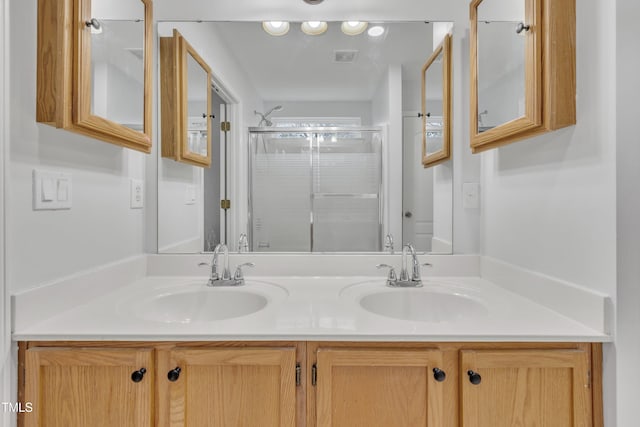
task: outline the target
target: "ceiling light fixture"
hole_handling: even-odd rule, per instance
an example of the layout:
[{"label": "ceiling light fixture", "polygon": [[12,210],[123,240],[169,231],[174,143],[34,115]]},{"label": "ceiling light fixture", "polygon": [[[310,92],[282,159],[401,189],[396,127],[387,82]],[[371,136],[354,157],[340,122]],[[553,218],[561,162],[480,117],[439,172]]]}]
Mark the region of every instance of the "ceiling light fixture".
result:
[{"label": "ceiling light fixture", "polygon": [[368,35],[372,37],[379,37],[383,35],[385,31],[384,27],[380,26],[372,26],[368,31]]},{"label": "ceiling light fixture", "polygon": [[284,35],[288,33],[290,27],[289,22],[283,21],[266,21],[262,23],[264,31],[273,36],[280,36]]},{"label": "ceiling light fixture", "polygon": [[322,34],[326,32],[328,28],[328,23],[321,21],[306,21],[301,24],[301,29],[305,34],[310,35],[318,35]]},{"label": "ceiling light fixture", "polygon": [[344,21],[341,26],[341,29],[344,34],[351,35],[356,35],[360,34],[366,30],[368,23],[361,21]]}]

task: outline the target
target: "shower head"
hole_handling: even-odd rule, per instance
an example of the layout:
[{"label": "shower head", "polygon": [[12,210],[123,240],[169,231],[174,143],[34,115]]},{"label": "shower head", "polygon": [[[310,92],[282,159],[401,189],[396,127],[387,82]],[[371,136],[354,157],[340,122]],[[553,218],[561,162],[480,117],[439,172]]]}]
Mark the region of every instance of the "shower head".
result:
[{"label": "shower head", "polygon": [[264,116],[267,117],[274,112],[283,110],[283,106],[282,105],[278,105],[270,109],[266,114],[265,112]]},{"label": "shower head", "polygon": [[261,116],[261,119],[258,126],[268,126],[266,127],[272,126],[273,123],[268,119],[271,114],[276,111],[280,111],[283,109],[282,105],[277,105],[265,113],[264,114],[254,110],[254,114]]}]

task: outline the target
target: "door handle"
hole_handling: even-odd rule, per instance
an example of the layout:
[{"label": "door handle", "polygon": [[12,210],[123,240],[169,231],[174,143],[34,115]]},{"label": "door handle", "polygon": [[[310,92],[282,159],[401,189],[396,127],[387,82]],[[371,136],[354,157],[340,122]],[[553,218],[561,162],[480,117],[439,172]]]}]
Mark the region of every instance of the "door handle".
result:
[{"label": "door handle", "polygon": [[411,218],[412,216],[412,212],[408,211],[407,210],[404,214],[405,217],[407,218]]}]

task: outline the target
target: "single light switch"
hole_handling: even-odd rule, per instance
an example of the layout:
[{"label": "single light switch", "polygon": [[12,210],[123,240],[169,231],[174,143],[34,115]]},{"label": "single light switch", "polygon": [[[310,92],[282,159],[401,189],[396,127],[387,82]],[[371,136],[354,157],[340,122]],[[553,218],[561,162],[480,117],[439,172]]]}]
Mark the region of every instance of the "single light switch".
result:
[{"label": "single light switch", "polygon": [[480,183],[463,183],[463,209],[479,209],[480,207],[479,195],[480,189]]},{"label": "single light switch", "polygon": [[185,204],[188,205],[192,205],[196,203],[196,186],[192,185],[187,185],[186,189],[185,198]]},{"label": "single light switch", "polygon": [[54,199],[54,180],[50,177],[43,177],[41,180],[41,202],[52,202]]},{"label": "single light switch", "polygon": [[64,202],[68,201],[69,195],[69,182],[67,179],[61,178],[57,180],[57,201],[62,202]]}]

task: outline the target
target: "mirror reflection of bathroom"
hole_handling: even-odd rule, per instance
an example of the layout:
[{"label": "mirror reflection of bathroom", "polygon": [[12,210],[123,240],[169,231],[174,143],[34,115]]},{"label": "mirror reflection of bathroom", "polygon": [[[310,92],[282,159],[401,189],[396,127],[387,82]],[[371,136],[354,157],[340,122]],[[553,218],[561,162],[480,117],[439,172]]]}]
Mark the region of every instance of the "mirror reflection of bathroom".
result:
[{"label": "mirror reflection of bathroom", "polygon": [[[444,37],[443,29],[452,26],[421,22],[367,23],[352,31],[339,22],[320,23],[306,33],[303,24],[290,22],[286,35],[270,35],[262,22],[160,22],[157,29],[161,37],[177,28],[211,67],[217,91],[213,98],[212,166],[204,169],[166,159],[159,159],[158,248],[161,253],[194,253],[212,250],[218,242],[226,243],[233,251],[274,252],[388,252],[401,250],[403,243],[413,243],[420,252],[452,253],[452,171],[451,160],[427,169],[422,166],[421,67]],[[310,35],[322,29],[322,34]]]},{"label": "mirror reflection of bathroom", "polygon": [[478,20],[478,134],[525,115],[525,82],[526,32],[518,26],[525,21],[525,0],[483,0],[477,8]]}]

